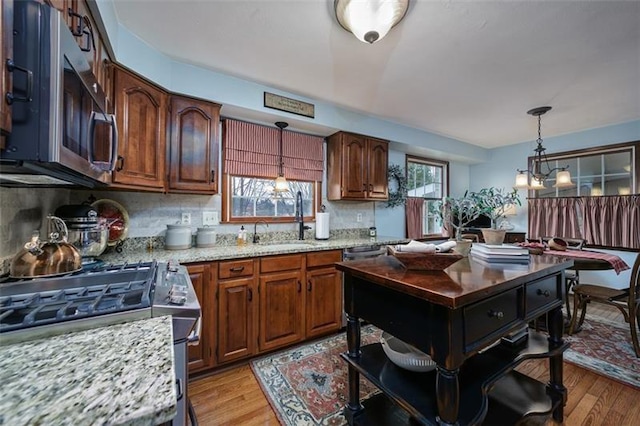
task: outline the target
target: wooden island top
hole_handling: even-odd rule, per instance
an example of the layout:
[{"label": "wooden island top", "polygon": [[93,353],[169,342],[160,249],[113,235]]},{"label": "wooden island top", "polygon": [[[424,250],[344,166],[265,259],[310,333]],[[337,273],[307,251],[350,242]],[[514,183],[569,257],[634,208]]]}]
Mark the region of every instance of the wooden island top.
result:
[{"label": "wooden island top", "polygon": [[513,264],[485,265],[474,260],[470,257],[465,257],[442,271],[407,270],[394,256],[386,256],[370,259],[338,263],[336,268],[355,277],[364,278],[371,282],[450,308],[459,308],[511,288],[572,267],[574,261],[552,256],[532,255],[528,264]]}]

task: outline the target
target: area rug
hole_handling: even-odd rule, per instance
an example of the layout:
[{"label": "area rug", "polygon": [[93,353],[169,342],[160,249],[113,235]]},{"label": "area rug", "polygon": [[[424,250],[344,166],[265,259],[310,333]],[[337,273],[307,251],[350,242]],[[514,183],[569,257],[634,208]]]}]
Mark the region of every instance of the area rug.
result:
[{"label": "area rug", "polygon": [[[282,424],[288,426],[345,425],[346,421],[342,413],[348,398],[348,375],[347,364],[339,355],[347,350],[345,332],[337,335],[255,359],[251,363],[252,369],[262,389]],[[582,331],[572,336],[564,336],[572,345],[564,354],[564,360],[640,389],[640,359],[636,358],[631,345],[630,332],[627,324],[612,323],[604,318],[587,315]],[[379,341],[381,331],[370,325],[362,328],[362,345]],[[364,400],[379,391],[361,376],[361,395]]]},{"label": "area rug", "polygon": [[565,336],[565,340],[571,343],[570,348],[564,353],[564,360],[571,363],[640,389],[640,358],[636,357],[632,346],[629,325],[623,322],[614,322],[604,318],[587,314],[585,321],[580,332],[570,336]]},{"label": "area rug", "polygon": [[[325,425],[346,425],[346,420],[341,413],[348,399],[348,374],[347,363],[339,356],[347,350],[345,332],[336,335],[260,358],[251,361],[251,367],[262,389],[273,408],[281,424],[300,426]],[[362,345],[378,342],[382,332],[369,324],[361,329],[361,337]],[[363,399],[380,391],[361,377],[360,393]]]}]

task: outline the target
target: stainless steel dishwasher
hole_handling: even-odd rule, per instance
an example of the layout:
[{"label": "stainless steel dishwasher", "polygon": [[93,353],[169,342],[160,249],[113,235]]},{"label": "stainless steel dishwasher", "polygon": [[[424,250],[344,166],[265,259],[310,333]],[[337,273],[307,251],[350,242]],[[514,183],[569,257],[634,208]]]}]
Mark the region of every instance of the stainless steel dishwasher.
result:
[{"label": "stainless steel dishwasher", "polygon": [[[387,249],[386,245],[377,245],[373,245],[361,246],[350,248],[344,249],[343,254],[343,261],[349,261],[360,260],[369,258],[373,258],[387,255]],[[344,295],[343,293],[342,302],[342,327],[346,327],[346,314],[344,310]]]}]

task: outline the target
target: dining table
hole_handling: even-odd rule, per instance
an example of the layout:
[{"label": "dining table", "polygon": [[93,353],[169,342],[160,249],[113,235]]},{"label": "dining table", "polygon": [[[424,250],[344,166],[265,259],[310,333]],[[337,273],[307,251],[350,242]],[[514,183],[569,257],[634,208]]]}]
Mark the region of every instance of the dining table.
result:
[{"label": "dining table", "polygon": [[569,300],[569,294],[573,287],[580,283],[580,271],[595,271],[614,270],[618,276],[622,271],[630,269],[629,265],[621,258],[617,255],[586,249],[553,250],[548,248],[543,251],[543,254],[572,259],[574,265],[566,270],[571,271],[571,275],[566,276],[565,283],[565,293],[564,295],[567,318],[571,320],[571,312]]}]

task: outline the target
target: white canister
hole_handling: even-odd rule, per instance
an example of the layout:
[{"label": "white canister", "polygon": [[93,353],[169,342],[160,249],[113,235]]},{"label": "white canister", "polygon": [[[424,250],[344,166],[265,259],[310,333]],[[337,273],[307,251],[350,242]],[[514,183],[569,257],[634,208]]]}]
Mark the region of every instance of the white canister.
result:
[{"label": "white canister", "polygon": [[187,249],[191,247],[192,238],[191,233],[191,226],[187,224],[168,224],[165,239],[165,248],[169,250]]},{"label": "white canister", "polygon": [[204,248],[211,247],[215,246],[216,240],[216,232],[214,228],[210,227],[200,227],[197,229],[196,242],[196,246],[199,248]]}]

